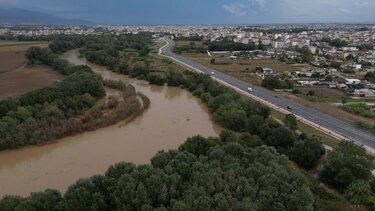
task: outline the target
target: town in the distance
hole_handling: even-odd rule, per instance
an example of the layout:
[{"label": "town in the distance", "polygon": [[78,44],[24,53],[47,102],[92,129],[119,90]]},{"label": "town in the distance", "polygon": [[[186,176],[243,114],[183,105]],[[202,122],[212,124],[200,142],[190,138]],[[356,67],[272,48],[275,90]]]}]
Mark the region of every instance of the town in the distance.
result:
[{"label": "town in the distance", "polygon": [[[72,24],[0,24],[0,210],[10,211],[45,210],[145,210],[172,211],[199,210],[292,210],[375,210],[375,23],[301,23],[297,24],[214,24],[180,25]],[[245,15],[240,9],[248,8],[237,2],[232,5],[223,5],[225,10]],[[265,1],[248,1],[261,8]]]}]

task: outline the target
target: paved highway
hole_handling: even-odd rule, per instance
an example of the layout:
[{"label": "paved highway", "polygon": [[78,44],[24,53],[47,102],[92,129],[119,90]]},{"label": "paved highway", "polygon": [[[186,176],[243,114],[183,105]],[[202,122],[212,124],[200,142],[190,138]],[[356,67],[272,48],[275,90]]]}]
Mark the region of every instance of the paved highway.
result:
[{"label": "paved highway", "polygon": [[174,41],[168,38],[162,38],[168,43],[160,49],[160,53],[164,55],[172,58],[186,65],[199,70],[204,73],[209,74],[213,77],[229,84],[243,91],[247,91],[248,87],[251,87],[253,91],[252,94],[280,108],[286,109],[290,106],[292,113],[334,132],[365,146],[375,149],[375,134],[358,128],[351,124],[340,120],[336,118],[313,109],[304,106],[282,97],[276,97],[272,92],[260,87],[252,86],[252,85],[210,68],[174,53],[171,50],[175,43]]}]

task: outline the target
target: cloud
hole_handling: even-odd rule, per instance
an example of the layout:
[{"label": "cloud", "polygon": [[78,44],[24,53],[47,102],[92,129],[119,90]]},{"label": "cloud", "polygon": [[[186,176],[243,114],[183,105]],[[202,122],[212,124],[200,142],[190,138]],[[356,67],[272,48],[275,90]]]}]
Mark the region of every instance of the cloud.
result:
[{"label": "cloud", "polygon": [[266,0],[251,0],[251,1],[259,6],[259,7],[264,8],[266,4]]},{"label": "cloud", "polygon": [[224,10],[225,10],[230,13],[237,16],[243,16],[247,14],[248,7],[245,3],[241,2],[233,2],[235,3],[224,5],[222,6]]},{"label": "cloud", "polygon": [[225,10],[233,15],[240,16],[244,16],[248,14],[250,12],[254,12],[257,10],[267,10],[266,5],[266,0],[240,0],[242,1],[238,1],[231,4],[226,4],[222,6],[224,10]]},{"label": "cloud", "polygon": [[349,14],[353,13],[353,11],[348,9],[342,8],[340,8],[339,11],[343,13]]}]

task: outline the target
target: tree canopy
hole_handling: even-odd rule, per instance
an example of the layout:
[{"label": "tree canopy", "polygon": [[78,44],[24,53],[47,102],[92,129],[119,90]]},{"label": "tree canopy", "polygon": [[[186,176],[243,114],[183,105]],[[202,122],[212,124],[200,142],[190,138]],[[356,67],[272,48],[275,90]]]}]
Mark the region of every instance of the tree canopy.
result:
[{"label": "tree canopy", "polygon": [[239,210],[313,210],[313,197],[303,176],[293,168],[287,158],[266,147],[251,148],[243,146],[237,142],[224,142],[218,138],[212,138],[192,137],[177,150],[171,150],[167,152],[159,152],[151,160],[151,164],[136,166],[130,163],[119,163],[109,167],[104,176],[96,176],[85,179],[81,179],[68,188],[62,198],[57,191],[50,190],[33,194],[26,198],[12,197],[5,197],[0,202],[0,210],[21,210],[25,208],[29,210],[162,210],[228,210],[232,209]]},{"label": "tree canopy", "polygon": [[348,142],[344,141],[339,143],[338,147],[334,149],[330,154],[329,152],[327,159],[324,164],[322,170],[319,175],[321,180],[327,183],[340,190],[346,189],[350,184],[356,180],[368,180],[371,175],[371,171],[374,167],[373,158],[366,154],[366,150],[361,146],[356,145],[352,142]]}]

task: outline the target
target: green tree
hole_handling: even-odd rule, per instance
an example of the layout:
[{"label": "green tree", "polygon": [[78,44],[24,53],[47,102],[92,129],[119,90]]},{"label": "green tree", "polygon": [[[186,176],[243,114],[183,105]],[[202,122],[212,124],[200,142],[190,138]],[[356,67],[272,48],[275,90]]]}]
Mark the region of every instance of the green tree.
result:
[{"label": "green tree", "polygon": [[286,153],[294,144],[296,140],[296,138],[292,131],[291,131],[288,129],[283,127],[279,127],[279,128],[273,130],[270,136],[265,140],[265,144],[269,146],[272,146],[276,148],[278,152],[282,153]]},{"label": "green tree", "polygon": [[65,201],[65,210],[80,210],[84,211],[85,210],[89,211],[94,210],[94,211],[105,210],[107,205],[105,201],[105,196],[100,191],[100,190],[95,184],[92,179],[79,179],[76,183],[69,187],[64,195]]},{"label": "green tree", "polygon": [[5,211],[15,211],[17,207],[25,201],[25,199],[19,196],[4,196],[0,201],[0,210]]},{"label": "green tree", "polygon": [[308,170],[315,167],[318,164],[322,157],[325,153],[325,149],[322,142],[320,137],[316,136],[310,136],[303,140],[300,140],[295,143],[291,150],[289,154],[289,158],[294,161],[300,166]]},{"label": "green tree", "polygon": [[178,86],[182,85],[185,81],[182,73],[178,72],[174,70],[167,70],[169,71],[165,72],[165,78],[168,85],[169,86]]},{"label": "green tree", "polygon": [[294,114],[287,114],[284,119],[283,121],[286,127],[287,127],[293,131],[297,130],[298,129],[297,120]]},{"label": "green tree", "polygon": [[282,87],[282,83],[278,77],[276,76],[272,77],[271,77],[263,79],[262,83],[262,87],[263,86],[269,89],[281,89]]},{"label": "green tree", "polygon": [[42,192],[31,193],[31,195],[25,200],[17,206],[16,210],[40,211],[54,211],[61,210],[61,206],[62,200],[61,193],[56,190],[47,189],[46,191]]},{"label": "green tree", "polygon": [[246,112],[243,109],[229,105],[222,105],[214,112],[213,117],[214,120],[231,130],[240,131],[246,128],[247,124]]},{"label": "green tree", "polygon": [[342,105],[345,105],[348,101],[348,97],[346,96],[342,96],[341,99]]},{"label": "green tree", "polygon": [[216,62],[215,58],[211,58],[210,62],[211,64],[215,64],[215,60]]},{"label": "green tree", "polygon": [[350,184],[356,180],[368,180],[371,175],[371,171],[374,167],[373,158],[366,154],[366,150],[361,146],[356,145],[352,142],[344,141],[339,143],[337,147],[330,153],[329,153],[327,158],[319,175],[321,180],[326,183],[340,190],[345,190]]},{"label": "green tree", "polygon": [[367,72],[364,78],[369,81],[371,82],[375,82],[375,72]]}]

